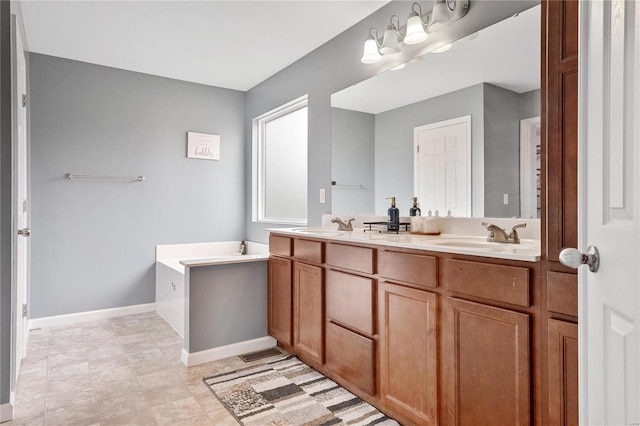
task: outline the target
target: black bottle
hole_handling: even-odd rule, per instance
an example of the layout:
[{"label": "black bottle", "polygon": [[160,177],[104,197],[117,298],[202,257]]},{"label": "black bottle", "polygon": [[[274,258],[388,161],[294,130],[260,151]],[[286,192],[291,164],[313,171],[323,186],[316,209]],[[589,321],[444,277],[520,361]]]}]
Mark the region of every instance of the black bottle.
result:
[{"label": "black bottle", "polygon": [[388,210],[388,219],[387,230],[389,231],[398,232],[400,228],[399,221],[400,217],[399,210],[396,206],[396,197],[390,197],[391,201],[391,206]]},{"label": "black bottle", "polygon": [[410,209],[410,213],[409,211],[410,216],[421,216],[421,211],[419,207],[417,205],[417,197],[413,197],[413,205]]}]

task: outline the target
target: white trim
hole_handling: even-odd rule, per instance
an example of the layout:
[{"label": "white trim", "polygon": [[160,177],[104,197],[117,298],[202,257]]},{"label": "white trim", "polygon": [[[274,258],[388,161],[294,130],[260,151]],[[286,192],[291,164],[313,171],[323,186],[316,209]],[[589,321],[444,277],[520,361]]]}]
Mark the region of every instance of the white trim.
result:
[{"label": "white trim", "polygon": [[263,337],[219,347],[197,352],[190,353],[183,349],[181,353],[181,359],[184,365],[189,367],[195,365],[201,364],[226,358],[252,352],[268,349],[277,345],[277,341],[270,336]]},{"label": "white trim", "polygon": [[[414,195],[418,196],[419,180],[419,176],[418,172],[419,168],[420,158],[418,154],[418,146],[419,144],[417,136],[419,132],[460,124],[466,124],[466,134],[467,138],[466,143],[466,178],[465,183],[467,187],[466,196],[466,217],[471,217],[473,210],[472,194],[473,190],[472,183],[472,159],[471,155],[472,147],[472,128],[471,130],[472,118],[471,114],[441,121],[431,123],[414,127],[413,135],[414,143],[413,151],[414,165]],[[439,213],[443,216],[446,215],[446,211]]]},{"label": "white trim", "polygon": [[1,405],[0,406],[0,422],[5,422],[13,419],[13,405],[10,403],[6,403]]},{"label": "white trim", "polygon": [[85,322],[101,320],[116,317],[151,312],[155,312],[155,303],[144,304],[84,312],[55,316],[32,319],[29,322],[29,330],[33,329],[67,325]]},{"label": "white trim", "polygon": [[[266,124],[271,121],[275,120],[304,108],[308,108],[308,93],[302,96],[252,119],[252,187],[253,191],[252,202],[252,220],[258,223],[275,224],[306,225],[308,221],[308,217],[303,219],[295,218],[274,218],[265,216],[265,202],[264,198],[266,189],[265,185],[265,140]],[[307,124],[307,144],[308,142],[308,122]],[[307,158],[308,156],[308,146],[307,148]]]},{"label": "white trim", "polygon": [[[589,101],[588,78],[589,49],[587,43],[589,37],[590,15],[590,9],[597,8],[603,6],[596,4],[585,3],[579,4],[578,39],[579,50],[578,55],[578,166],[577,172],[578,178],[578,225],[577,230],[578,248],[585,247],[584,243],[587,236],[587,198],[579,195],[585,192],[587,182],[585,174],[587,163],[587,150],[588,110],[587,106]],[[580,423],[585,425],[589,424],[589,411],[587,406],[589,389],[587,364],[587,345],[588,341],[587,328],[588,317],[587,312],[587,291],[585,286],[587,278],[582,267],[578,272],[578,407]],[[602,137],[602,134],[595,137]]]},{"label": "white trim", "polygon": [[[540,116],[520,120],[520,217],[525,218],[538,218],[537,187],[537,168],[536,166],[537,162],[536,145],[535,141],[532,137],[532,132],[537,128],[540,132]],[[533,187],[533,193],[530,191]]]}]

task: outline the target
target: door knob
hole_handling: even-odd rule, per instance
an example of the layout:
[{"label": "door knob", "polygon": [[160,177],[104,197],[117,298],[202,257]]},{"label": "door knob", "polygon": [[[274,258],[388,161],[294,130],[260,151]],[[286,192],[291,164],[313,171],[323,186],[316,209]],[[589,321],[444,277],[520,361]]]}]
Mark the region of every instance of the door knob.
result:
[{"label": "door knob", "polygon": [[31,233],[31,232],[30,228],[23,228],[18,230],[18,235],[21,235],[25,237],[29,237]]},{"label": "door knob", "polygon": [[597,247],[592,245],[587,248],[587,252],[583,253],[574,248],[566,248],[561,251],[559,255],[559,261],[565,266],[575,269],[584,264],[588,265],[591,272],[597,272],[599,268],[599,253]]}]

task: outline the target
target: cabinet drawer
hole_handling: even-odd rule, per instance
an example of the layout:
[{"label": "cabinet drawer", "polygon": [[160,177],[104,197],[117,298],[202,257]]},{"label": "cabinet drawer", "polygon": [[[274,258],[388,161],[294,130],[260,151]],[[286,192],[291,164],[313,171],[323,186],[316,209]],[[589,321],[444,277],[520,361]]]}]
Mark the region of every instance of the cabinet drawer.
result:
[{"label": "cabinet drawer", "polygon": [[576,274],[553,272],[548,272],[547,277],[547,298],[549,311],[574,316],[578,316],[578,286]]},{"label": "cabinet drawer", "polygon": [[291,238],[273,235],[269,235],[269,250],[271,254],[279,255],[284,256],[292,256],[292,240]]},{"label": "cabinet drawer", "polygon": [[528,268],[490,264],[452,259],[448,259],[446,263],[445,282],[449,290],[464,294],[526,307],[530,307],[530,281]]},{"label": "cabinet drawer", "polygon": [[376,391],[375,386],[375,345],[373,340],[359,335],[329,321],[328,320],[326,328],[326,362],[329,369],[360,389],[365,392],[371,395],[375,395]]},{"label": "cabinet drawer", "polygon": [[338,321],[368,334],[374,334],[373,311],[373,280],[368,278],[360,277],[340,272],[329,270],[326,275],[326,315],[330,318]]},{"label": "cabinet drawer", "polygon": [[370,274],[374,274],[374,249],[369,248],[357,247],[335,244],[328,244],[326,250],[327,264],[333,266],[352,270]]},{"label": "cabinet drawer", "polygon": [[378,256],[379,271],[380,275],[386,278],[423,286],[428,287],[437,287],[437,273],[436,258],[431,256],[420,255],[388,251],[379,251]]},{"label": "cabinet drawer", "polygon": [[323,263],[323,252],[322,250],[323,242],[294,239],[294,255],[297,259],[319,264]]}]

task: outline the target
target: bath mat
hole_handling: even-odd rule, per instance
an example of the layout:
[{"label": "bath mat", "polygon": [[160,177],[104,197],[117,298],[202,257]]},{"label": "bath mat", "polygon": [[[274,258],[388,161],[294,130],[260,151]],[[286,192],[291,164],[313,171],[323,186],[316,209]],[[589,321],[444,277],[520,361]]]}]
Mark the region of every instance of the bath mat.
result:
[{"label": "bath mat", "polygon": [[283,358],[255,366],[203,378],[205,383],[216,397],[235,418],[243,425],[278,426],[319,425],[399,425],[396,421],[391,419],[373,407],[302,362],[295,355],[289,355]]},{"label": "bath mat", "polygon": [[262,359],[274,356],[284,354],[277,347],[273,347],[268,349],[250,353],[244,354],[238,356],[245,362],[251,362]]}]

